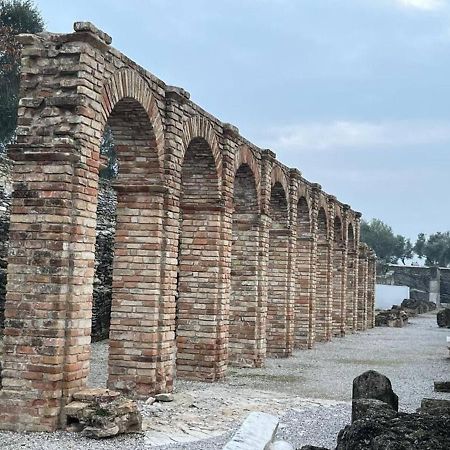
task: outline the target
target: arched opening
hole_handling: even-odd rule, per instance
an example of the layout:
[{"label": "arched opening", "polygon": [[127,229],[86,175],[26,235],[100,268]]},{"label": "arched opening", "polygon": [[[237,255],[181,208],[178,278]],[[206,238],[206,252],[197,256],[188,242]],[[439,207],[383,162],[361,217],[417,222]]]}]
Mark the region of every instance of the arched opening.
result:
[{"label": "arched opening", "polygon": [[346,331],[352,333],[356,331],[356,317],[357,293],[356,289],[357,283],[357,260],[354,230],[352,223],[348,224],[348,239],[347,266],[346,312]]},{"label": "arched opening", "polygon": [[[160,269],[162,253],[162,241],[163,199],[161,188],[161,174],[155,134],[147,112],[137,100],[126,97],[116,103],[110,114],[105,127],[111,135],[119,166],[118,174],[112,185],[114,189],[109,191],[111,210],[114,206],[114,195],[117,199],[114,250],[109,248],[102,261],[99,254],[99,240],[102,236],[104,218],[98,217],[97,252],[97,276],[102,263],[106,263],[104,287],[107,291],[112,261],[112,282],[110,311],[107,304],[102,304],[99,297],[94,304],[94,326],[99,311],[103,311],[99,320],[107,326],[107,316],[110,312],[109,341],[109,356],[105,357],[106,346],[98,352],[94,351],[91,366],[108,359],[108,387],[121,390],[135,397],[145,397],[159,391],[169,389],[172,382],[172,370],[170,360],[171,345],[161,345],[160,340],[159,306],[161,285]],[[101,373],[91,368],[91,382],[98,386],[103,380]],[[105,206],[103,199],[99,198],[99,206]]]},{"label": "arched opening", "polygon": [[242,366],[258,367],[262,364],[263,356],[263,340],[261,332],[262,313],[259,295],[259,243],[260,239],[259,208],[254,174],[248,164],[241,164],[235,175],[233,194],[232,249],[231,254],[231,286],[229,324],[229,359],[231,364]]},{"label": "arched opening", "polygon": [[177,349],[177,376],[190,379],[213,380],[223,377],[226,363],[226,322],[228,318],[224,316],[222,294],[223,289],[222,280],[221,253],[222,231],[221,226],[223,209],[216,165],[211,147],[204,138],[197,137],[191,140],[186,150],[182,167],[180,201],[180,224],[178,272],[177,322],[176,327]]},{"label": "arched opening", "polygon": [[337,215],[334,220],[334,237],[333,260],[333,293],[332,302],[333,336],[345,336],[345,286],[344,282],[345,272],[344,268],[346,255],[343,234],[343,228],[341,218]]},{"label": "arched opening", "polygon": [[331,335],[332,315],[331,311],[332,307],[331,302],[331,276],[330,245],[328,238],[328,221],[325,209],[321,207],[318,213],[317,257],[316,270],[316,341],[326,341],[331,339]]},{"label": "arched opening", "polygon": [[314,311],[314,302],[312,276],[312,254],[313,240],[311,230],[310,210],[306,197],[302,196],[298,199],[297,208],[297,263],[295,280],[296,290],[296,297],[294,309],[295,315],[295,346],[298,348],[311,348],[313,341]]},{"label": "arched opening", "polygon": [[291,312],[289,311],[288,298],[289,240],[288,217],[288,205],[286,193],[281,183],[275,182],[271,189],[270,208],[271,227],[269,231],[269,258],[267,270],[268,288],[267,315],[267,354],[271,356],[284,357],[289,355],[292,351],[289,334],[290,322],[292,321]]}]

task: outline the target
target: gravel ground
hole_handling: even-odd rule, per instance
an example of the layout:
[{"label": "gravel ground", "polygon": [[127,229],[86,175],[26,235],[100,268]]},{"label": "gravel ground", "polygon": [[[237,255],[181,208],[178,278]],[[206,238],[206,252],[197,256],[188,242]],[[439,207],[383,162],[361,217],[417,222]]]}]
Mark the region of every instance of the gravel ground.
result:
[{"label": "gravel ground", "polygon": [[[394,391],[400,396],[400,410],[412,411],[419,407],[422,397],[450,398],[450,394],[433,393],[433,380],[449,380],[450,361],[445,338],[450,332],[437,327],[435,314],[430,313],[410,320],[411,324],[402,329],[378,328],[323,344],[318,344],[314,350],[296,352],[292,358],[268,360],[265,369],[231,369],[225,381],[213,384],[178,381],[175,388],[175,402],[150,407],[140,403],[144,418],[145,431],[138,435],[130,435],[99,442],[85,439],[76,434],[60,432],[49,434],[36,433],[32,434],[0,433],[0,449],[43,449],[47,450],[88,449],[128,450],[153,448],[158,449],[220,450],[236,428],[250,411],[257,410],[273,413],[280,417],[278,436],[297,446],[308,444],[334,448],[338,431],[350,421],[352,379],[366,370],[375,369],[391,378]],[[93,364],[90,385],[105,385],[106,378],[107,345],[103,343],[93,344]],[[161,443],[184,434],[196,433],[204,439],[182,444],[154,445],[161,429],[165,433]]]}]

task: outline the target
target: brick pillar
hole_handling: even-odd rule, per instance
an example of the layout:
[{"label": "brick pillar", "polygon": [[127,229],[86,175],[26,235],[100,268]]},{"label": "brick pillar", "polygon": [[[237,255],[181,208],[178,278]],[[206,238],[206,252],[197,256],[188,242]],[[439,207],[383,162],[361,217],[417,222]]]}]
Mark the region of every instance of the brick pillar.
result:
[{"label": "brick pillar", "polygon": [[354,316],[355,304],[355,291],[357,291],[357,272],[356,270],[357,266],[357,262],[356,251],[353,245],[348,249],[347,262],[347,287],[346,296],[347,300],[346,313],[346,331],[349,333],[354,333],[356,330],[356,320]]},{"label": "brick pillar", "polygon": [[359,259],[360,255],[359,251],[360,235],[360,223],[361,213],[357,212],[354,214],[355,218],[355,227],[354,231],[355,235],[354,246],[354,289],[353,312],[353,330],[355,333],[358,329],[359,288]]},{"label": "brick pillar", "polygon": [[[332,303],[333,281],[332,274],[333,250],[333,220],[334,210],[333,203],[327,198],[323,206],[319,209],[318,218],[317,267],[316,310],[316,341],[330,341],[332,334]],[[325,204],[327,208],[325,211]]]},{"label": "brick pillar", "polygon": [[10,236],[9,270],[5,313],[6,319],[2,380],[3,388],[0,394],[0,428],[13,430],[50,431],[58,427],[61,409],[73,393],[85,385],[89,367],[96,214],[98,181],[98,147],[94,143],[100,142],[100,131],[86,125],[92,123],[94,95],[90,89],[80,87],[86,78],[91,80],[93,45],[99,57],[99,66],[102,53],[108,49],[108,40],[93,32],[83,30],[65,37],[23,35],[20,40],[23,46],[17,144],[11,148],[11,156],[16,162],[13,178],[15,192],[13,197]]},{"label": "brick pillar", "polygon": [[368,285],[367,292],[368,298],[367,325],[368,328],[375,328],[375,294],[376,272],[376,256],[372,249],[369,253],[368,266]]},{"label": "brick pillar", "polygon": [[347,254],[345,242],[336,242],[334,246],[333,263],[333,336],[345,336],[346,309],[345,307],[346,303],[346,264]]},{"label": "brick pillar", "polygon": [[3,429],[36,431],[41,430],[49,431],[57,428],[61,407],[72,391],[84,385],[89,365],[91,302],[94,260],[96,189],[85,190],[82,185],[86,168],[72,148],[31,146],[23,147],[19,144],[9,154],[16,162],[13,178],[14,189],[11,214],[8,280],[5,313],[4,350],[3,361],[0,422]]},{"label": "brick pillar", "polygon": [[[261,367],[265,358],[265,312],[262,304],[259,273],[260,267],[260,233],[261,225],[255,176],[248,165],[243,165],[237,169],[234,181],[233,206],[233,233],[231,259],[231,280],[229,342],[229,354],[230,364],[242,367]],[[232,145],[231,141],[228,145]]]},{"label": "brick pillar", "polygon": [[174,333],[170,326],[170,318],[160,314],[161,294],[161,260],[164,255],[164,195],[167,189],[163,186],[135,185],[121,185],[115,184],[118,193],[117,222],[114,261],[113,266],[113,296],[111,312],[109,370],[108,386],[113,389],[119,389],[132,396],[144,398],[155,393],[172,389],[173,371],[172,362]]},{"label": "brick pillar", "polygon": [[311,281],[310,303],[309,314],[309,331],[308,348],[313,348],[314,344],[316,341],[317,313],[318,291],[320,291],[317,286],[318,280],[318,241],[319,239],[318,224],[319,198],[321,190],[321,186],[317,183],[312,185],[310,200],[311,224],[311,239],[310,270],[309,274]]},{"label": "brick pillar", "polygon": [[313,291],[313,272],[312,268],[313,260],[313,249],[314,241],[311,233],[304,233],[306,234],[297,236],[297,270],[296,274],[297,280],[297,295],[295,307],[295,348],[311,348],[313,341],[312,325],[313,313],[313,302],[314,298]]},{"label": "brick pillar", "polygon": [[186,142],[184,158],[181,164],[181,209],[179,260],[179,287],[177,331],[177,375],[184,378],[213,381],[224,377],[228,359],[229,270],[231,237],[231,212],[222,194],[222,184],[218,181],[226,176],[228,162],[224,159],[222,163],[224,172],[222,177],[216,164],[211,136],[216,136],[212,130],[205,132],[208,126],[204,119],[197,116],[192,122],[190,141]]},{"label": "brick pillar", "polygon": [[364,244],[360,244],[359,249],[358,272],[358,303],[357,326],[358,331],[367,329],[367,295],[368,267],[367,246]]}]

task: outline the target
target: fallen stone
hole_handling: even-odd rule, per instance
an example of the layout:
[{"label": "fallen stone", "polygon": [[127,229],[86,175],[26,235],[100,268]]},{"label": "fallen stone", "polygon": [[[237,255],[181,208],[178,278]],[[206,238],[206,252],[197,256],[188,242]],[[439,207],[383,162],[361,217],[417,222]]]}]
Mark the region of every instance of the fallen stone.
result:
[{"label": "fallen stone", "polygon": [[434,384],[434,390],[437,392],[450,392],[450,381],[435,381]]},{"label": "fallen stone", "polygon": [[444,328],[450,328],[450,308],[445,308],[443,309],[437,313],[437,323],[439,327]]},{"label": "fallen stone", "polygon": [[159,402],[172,402],[174,399],[172,394],[170,393],[161,393],[155,395],[155,400]]},{"label": "fallen stone", "polygon": [[251,412],[232,438],[223,448],[223,450],[263,450],[267,449],[268,445],[273,442],[278,426],[279,422],[278,418],[272,415],[260,412]]},{"label": "fallen stone", "polygon": [[145,402],[146,405],[151,405],[157,400],[153,397],[149,397]]},{"label": "fallen stone", "polygon": [[[355,400],[362,399],[374,399],[385,403],[391,407],[394,411],[398,411],[398,396],[393,392],[390,379],[374,370],[369,370],[354,379],[353,383],[352,422],[365,410],[367,410],[363,404],[356,404]],[[372,404],[376,408],[380,407]]]}]

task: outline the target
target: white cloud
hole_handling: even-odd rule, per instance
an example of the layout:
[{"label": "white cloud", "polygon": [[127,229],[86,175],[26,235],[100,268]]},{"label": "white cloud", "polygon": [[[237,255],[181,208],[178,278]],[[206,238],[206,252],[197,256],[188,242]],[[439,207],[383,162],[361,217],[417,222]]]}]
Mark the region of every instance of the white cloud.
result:
[{"label": "white cloud", "polygon": [[360,150],[381,148],[385,150],[412,146],[438,144],[448,144],[450,149],[450,122],[414,121],[395,121],[373,122],[341,121],[332,121],[330,122],[305,122],[287,126],[276,127],[269,129],[263,141],[268,142],[274,151],[278,150],[311,152],[350,149]]},{"label": "white cloud", "polygon": [[407,7],[420,9],[425,10],[435,10],[445,6],[445,1],[443,0],[396,0],[396,2],[402,6]]}]

